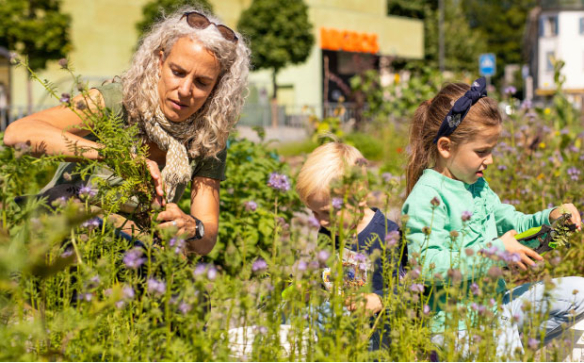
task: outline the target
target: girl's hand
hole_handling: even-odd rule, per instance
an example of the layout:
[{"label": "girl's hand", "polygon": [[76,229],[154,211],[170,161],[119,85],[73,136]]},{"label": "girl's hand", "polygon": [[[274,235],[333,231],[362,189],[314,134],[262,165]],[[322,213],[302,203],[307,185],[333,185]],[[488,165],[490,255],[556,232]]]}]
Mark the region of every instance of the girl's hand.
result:
[{"label": "girl's hand", "polygon": [[177,235],[189,234],[187,236],[194,236],[196,232],[196,226],[195,222],[193,218],[186,214],[179,208],[177,204],[173,203],[167,203],[165,210],[159,213],[157,219],[159,221],[164,221],[158,226],[161,228],[168,228],[173,227],[178,229]]},{"label": "girl's hand", "polygon": [[577,208],[571,203],[566,203],[568,204],[563,204],[559,207],[553,209],[549,216],[550,224],[556,220],[561,217],[565,213],[571,213],[570,222],[575,225],[577,230],[581,231],[582,227],[581,225],[582,223],[580,214]]},{"label": "girl's hand", "polygon": [[532,259],[539,261],[543,260],[543,257],[530,248],[523,245],[519,242],[513,237],[518,233],[514,230],[510,230],[502,236],[500,238],[505,246],[505,250],[510,253],[517,253],[520,257],[520,262],[510,263],[517,266],[523,270],[527,270],[526,265],[531,267],[535,265],[535,263]]}]

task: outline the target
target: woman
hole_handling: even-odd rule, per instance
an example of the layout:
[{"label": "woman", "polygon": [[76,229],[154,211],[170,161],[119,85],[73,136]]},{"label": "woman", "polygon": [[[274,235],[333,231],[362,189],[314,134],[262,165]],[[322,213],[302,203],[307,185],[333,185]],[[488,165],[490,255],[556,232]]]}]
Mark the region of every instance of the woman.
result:
[{"label": "woman", "polygon": [[[187,9],[173,14],[155,25],[143,39],[130,68],[121,78],[121,83],[112,83],[89,91],[89,96],[97,105],[121,116],[127,124],[138,124],[143,142],[149,146],[147,164],[155,184],[156,196],[166,208],[158,216],[161,228],[178,227],[178,235],[186,236],[188,253],[208,254],[216,242],[218,226],[220,181],[224,179],[226,144],[229,133],[236,122],[243,104],[249,65],[249,51],[240,36],[217,19],[196,9]],[[10,146],[28,142],[37,154],[64,155],[75,161],[75,153],[70,146],[72,142],[80,148],[97,148],[97,143],[82,126],[85,121],[68,107],[58,106],[26,117],[15,122],[6,129],[4,143]],[[43,191],[76,190],[85,182],[71,173],[75,168],[75,163],[62,163],[52,181]],[[191,184],[191,214],[185,214],[177,205],[189,180]],[[90,108],[99,109],[90,102],[85,102],[81,95],[71,100],[73,105],[83,102]],[[82,155],[87,158],[98,159],[97,150],[89,150]]]}]

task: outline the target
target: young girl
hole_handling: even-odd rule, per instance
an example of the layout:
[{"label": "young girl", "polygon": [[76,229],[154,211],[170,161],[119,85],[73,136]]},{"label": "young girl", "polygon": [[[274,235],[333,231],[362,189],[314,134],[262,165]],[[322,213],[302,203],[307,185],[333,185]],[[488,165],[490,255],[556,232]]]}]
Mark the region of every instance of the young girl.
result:
[{"label": "young girl", "polygon": [[[565,212],[571,213],[571,221],[580,229],[580,214],[574,205],[567,204],[532,214],[519,213],[512,205],[502,203],[482,176],[493,162],[492,151],[496,145],[502,129],[502,119],[495,100],[486,97],[486,81],[481,77],[470,86],[460,83],[448,84],[432,99],[421,104],[414,115],[410,137],[411,154],[407,165],[407,199],[401,212],[409,217],[405,228],[410,256],[417,256],[427,288],[431,293],[429,304],[434,313],[430,326],[434,335],[432,341],[442,344],[446,312],[441,310],[446,302],[443,287],[459,279],[463,286],[471,287],[475,281],[480,283],[490,269],[491,278],[497,270],[492,268],[500,263],[486,258],[484,251],[505,253],[516,257],[512,263],[523,270],[543,258],[530,248],[519,243],[513,236],[530,228],[553,222]],[[545,330],[545,343],[562,333],[562,323],[572,324],[584,314],[584,277],[565,277],[553,280],[555,288],[546,291],[543,283],[526,284],[508,291],[502,278],[497,283],[497,292],[503,294],[502,307],[499,313],[499,324],[497,353],[500,358],[522,350],[520,334],[528,312],[521,309],[525,301],[529,301],[543,320],[541,328]],[[466,336],[466,324],[460,321],[458,334],[461,339]]]}]

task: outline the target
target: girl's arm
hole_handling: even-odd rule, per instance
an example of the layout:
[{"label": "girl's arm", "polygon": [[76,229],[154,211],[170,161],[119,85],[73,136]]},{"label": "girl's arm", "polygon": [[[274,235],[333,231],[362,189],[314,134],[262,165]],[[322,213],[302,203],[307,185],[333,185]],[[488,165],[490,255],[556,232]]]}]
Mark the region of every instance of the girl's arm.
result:
[{"label": "girl's arm", "polygon": [[[482,240],[480,234],[475,240],[471,240],[460,231],[451,232],[449,228],[450,218],[444,201],[438,196],[440,201],[439,205],[433,208],[430,202],[435,195],[432,190],[424,190],[424,194],[419,192],[417,197],[410,196],[401,211],[409,216],[405,231],[408,244],[408,253],[411,258],[414,253],[418,255],[417,259],[423,267],[421,273],[425,280],[431,281],[438,285],[446,283],[449,269],[458,269],[465,278],[470,279],[477,276],[483,275],[497,262],[478,254],[483,249],[489,249],[489,246],[494,246],[500,252],[504,251],[505,247],[501,238],[490,241]],[[467,256],[467,249],[472,250],[472,256]]]},{"label": "girl's arm", "polygon": [[502,235],[511,230],[515,230],[520,233],[534,227],[540,226],[545,224],[550,225],[550,212],[552,212],[553,208],[546,209],[542,211],[532,214],[525,214],[516,210],[514,206],[507,204],[501,203],[500,199],[490,188],[489,190],[490,197],[493,201],[494,205],[494,212],[498,235]]},{"label": "girl's arm", "polygon": [[[211,252],[216,242],[218,230],[219,216],[219,200],[220,180],[204,177],[194,177],[191,186],[191,206],[190,211],[191,215],[202,221],[204,225],[205,231],[203,238],[196,240],[190,240],[186,247],[188,253],[196,253],[200,255],[205,255]],[[165,228],[174,227],[178,228],[177,235],[183,235],[187,239],[195,235],[196,231],[196,224],[193,218],[186,214],[174,203],[169,203],[163,212],[159,213],[157,220],[166,222],[160,224],[160,227]]]}]

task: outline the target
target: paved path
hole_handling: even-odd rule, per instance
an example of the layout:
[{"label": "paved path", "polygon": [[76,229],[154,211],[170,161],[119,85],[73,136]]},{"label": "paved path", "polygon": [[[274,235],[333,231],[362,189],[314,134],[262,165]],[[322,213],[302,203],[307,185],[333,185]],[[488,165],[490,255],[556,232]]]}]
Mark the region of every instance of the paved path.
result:
[{"label": "paved path", "polygon": [[[281,142],[302,141],[308,137],[308,131],[304,128],[282,127],[275,128],[269,127],[265,128],[266,135],[265,140],[277,140]],[[240,136],[256,142],[260,140],[257,134],[251,127],[247,126],[236,126]]]}]

